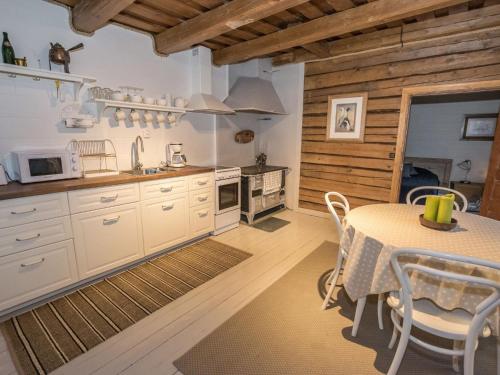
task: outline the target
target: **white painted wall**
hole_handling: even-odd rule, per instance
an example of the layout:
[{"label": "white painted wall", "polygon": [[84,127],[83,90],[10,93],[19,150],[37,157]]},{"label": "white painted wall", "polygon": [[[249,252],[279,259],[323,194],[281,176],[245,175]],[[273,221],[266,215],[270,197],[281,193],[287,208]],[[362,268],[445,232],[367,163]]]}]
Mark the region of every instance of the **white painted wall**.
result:
[{"label": "white painted wall", "polygon": [[500,100],[490,100],[488,101],[479,101],[448,103],[424,104],[412,105],[411,109],[408,136],[405,155],[413,157],[429,157],[453,159],[453,166],[451,174],[451,180],[462,180],[465,172],[455,165],[468,158],[472,161],[472,168],[468,178],[474,182],[483,182],[486,177],[492,143],[491,141],[464,141],[460,139],[462,134],[465,116],[467,114],[498,113],[500,109]]},{"label": "white painted wall", "polygon": [[[258,76],[272,80],[274,86],[288,114],[284,116],[241,113],[235,116],[219,116],[217,120],[217,164],[245,166],[255,164],[255,156],[262,151],[268,155],[267,161],[269,165],[277,165],[290,167],[291,171],[287,177],[286,206],[295,210],[298,205],[298,192],[300,168],[300,148],[303,101],[303,88],[304,68],[303,64],[288,65],[277,68],[270,74],[271,67],[268,60],[262,60],[258,62],[254,61],[231,66],[229,70],[229,82],[233,84],[238,76]],[[234,141],[234,136],[237,132],[246,129],[255,131],[255,140],[247,144],[239,144]],[[260,120],[265,117],[269,120]]]},{"label": "white painted wall", "polygon": [[[38,0],[0,0],[0,23],[3,31],[7,31],[17,56],[26,56],[30,67],[37,67],[48,69],[48,58],[49,42],[60,42],[66,49],[82,41],[86,48],[72,54],[71,72],[95,77],[99,86],[115,88],[124,85],[144,87],[144,95],[158,97],[165,93],[190,98],[192,84],[191,51],[161,57],[155,54],[151,36],[110,24],[99,30],[91,37],[83,36],[72,31],[69,25],[69,13],[66,8]],[[64,147],[72,139],[97,139],[110,138],[118,149],[120,170],[130,168],[131,145],[137,135],[142,135],[142,130],[127,123],[127,127],[118,127],[113,118],[113,110],[107,110],[101,124],[92,129],[84,130],[66,129],[61,122],[61,109],[72,102],[72,86],[64,85],[62,93],[66,103],[59,103],[55,98],[56,90],[52,81],[35,82],[28,78],[9,78],[4,75],[0,77],[0,155],[4,156],[15,147]],[[145,166],[155,166],[166,157],[165,144],[172,141],[183,142],[189,163],[199,165],[211,165],[215,163],[215,127],[213,116],[202,114],[187,114],[180,124],[173,128],[168,125],[159,127],[155,125],[149,129],[150,138],[145,140],[145,153],[141,156]],[[59,65],[54,69],[63,69]]]}]

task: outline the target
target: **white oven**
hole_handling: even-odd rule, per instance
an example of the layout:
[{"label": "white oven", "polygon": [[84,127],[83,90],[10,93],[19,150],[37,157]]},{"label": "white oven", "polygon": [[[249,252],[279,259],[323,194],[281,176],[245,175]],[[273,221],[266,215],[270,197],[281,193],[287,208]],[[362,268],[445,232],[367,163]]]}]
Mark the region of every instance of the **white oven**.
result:
[{"label": "white oven", "polygon": [[216,181],[216,214],[220,214],[237,209],[239,212],[241,205],[241,192],[240,188],[241,184],[241,177],[234,177]]},{"label": "white oven", "polygon": [[239,225],[241,210],[241,169],[238,167],[216,167],[215,176],[215,196],[215,227],[214,234],[219,234],[233,228],[237,227]]},{"label": "white oven", "polygon": [[31,150],[12,151],[12,159],[14,179],[22,183],[29,183],[65,179],[81,177],[79,154],[70,150],[62,149],[31,149]]}]

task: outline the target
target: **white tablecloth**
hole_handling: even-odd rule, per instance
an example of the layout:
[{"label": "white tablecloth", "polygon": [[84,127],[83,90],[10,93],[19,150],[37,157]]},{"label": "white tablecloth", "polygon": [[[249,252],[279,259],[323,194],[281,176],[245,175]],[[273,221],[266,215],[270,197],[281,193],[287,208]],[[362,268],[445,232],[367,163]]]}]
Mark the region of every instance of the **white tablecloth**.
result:
[{"label": "white tablecloth", "polygon": [[[438,231],[424,227],[419,222],[419,216],[423,211],[423,206],[412,206],[404,204],[379,204],[359,207],[348,213],[344,220],[344,233],[341,239],[341,246],[349,253],[344,270],[343,279],[345,290],[352,300],[374,294],[396,290],[400,287],[390,263],[391,254],[399,247],[413,247],[480,258],[500,263],[500,221],[466,213],[454,211],[453,216],[458,222],[458,226],[451,231]],[[453,283],[436,282],[416,276],[413,281],[415,298],[429,298],[444,309],[461,308],[473,313],[475,308],[488,294],[486,290]],[[472,267],[464,272],[477,276],[483,276],[500,282],[500,272],[479,267]],[[495,333],[499,334],[499,325],[500,309],[488,320]],[[449,264],[443,265],[444,269],[453,270],[457,265]],[[431,262],[427,259],[421,259],[419,263]]]}]

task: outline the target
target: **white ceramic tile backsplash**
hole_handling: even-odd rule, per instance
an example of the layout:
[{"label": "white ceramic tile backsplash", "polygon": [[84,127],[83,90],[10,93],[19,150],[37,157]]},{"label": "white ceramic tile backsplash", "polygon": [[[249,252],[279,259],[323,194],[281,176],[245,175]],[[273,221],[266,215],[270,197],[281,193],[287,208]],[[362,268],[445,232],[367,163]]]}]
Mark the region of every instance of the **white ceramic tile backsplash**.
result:
[{"label": "white ceramic tile backsplash", "polygon": [[[113,25],[109,25],[99,30],[91,38],[74,33],[69,26],[69,14],[66,8],[38,0],[0,0],[0,23],[2,30],[8,32],[17,56],[26,56],[30,67],[37,67],[48,68],[47,56],[50,42],[59,42],[68,48],[82,41],[86,48],[72,54],[71,72],[95,77],[99,86],[116,88],[123,85],[144,87],[146,96],[160,97],[164,92],[189,98],[191,94],[191,80],[190,51],[162,57],[155,54],[151,37]],[[63,107],[73,102],[73,86],[68,84],[62,84],[61,93],[64,103],[57,100],[54,81],[34,81],[28,78],[0,76],[0,157],[5,157],[12,149],[27,147],[64,147],[72,139],[97,139],[108,138],[112,140],[118,151],[120,169],[130,169],[131,145],[137,135],[143,135],[145,124],[134,128],[129,122],[125,128],[116,125],[111,108],[107,110],[99,125],[87,130],[65,128],[61,120],[61,111]],[[215,134],[214,119],[212,115],[187,114],[177,127],[155,125],[148,127],[150,138],[144,139],[145,153],[140,155],[145,166],[154,166],[166,158],[165,145],[170,141],[184,142],[189,164],[208,165],[215,163]],[[95,111],[94,105],[88,105],[90,111]],[[84,89],[81,98],[87,98]],[[61,65],[53,69],[62,70]]]}]

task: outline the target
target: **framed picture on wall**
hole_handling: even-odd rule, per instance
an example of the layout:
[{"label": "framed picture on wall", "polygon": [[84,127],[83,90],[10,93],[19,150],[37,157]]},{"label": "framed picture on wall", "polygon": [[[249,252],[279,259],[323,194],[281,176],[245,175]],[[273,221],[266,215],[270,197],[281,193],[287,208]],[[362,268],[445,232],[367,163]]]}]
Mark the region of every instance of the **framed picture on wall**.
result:
[{"label": "framed picture on wall", "polygon": [[327,141],[352,142],[363,142],[366,116],[366,105],[368,96],[367,92],[344,95],[329,96],[328,99],[327,137]]},{"label": "framed picture on wall", "polygon": [[491,141],[494,139],[498,114],[478,114],[476,115],[469,115],[465,116],[465,121],[463,131],[462,140],[468,140]]}]

